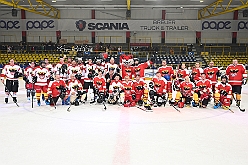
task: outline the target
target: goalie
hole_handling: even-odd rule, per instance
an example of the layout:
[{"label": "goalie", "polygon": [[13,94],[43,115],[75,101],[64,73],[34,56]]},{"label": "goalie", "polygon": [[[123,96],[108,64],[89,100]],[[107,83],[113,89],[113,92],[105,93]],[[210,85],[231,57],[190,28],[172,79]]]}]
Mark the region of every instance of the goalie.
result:
[{"label": "goalie", "polygon": [[109,94],[108,103],[111,104],[117,104],[118,100],[119,100],[122,105],[124,103],[124,99],[123,86],[120,80],[120,79],[119,75],[116,75],[114,79],[114,80],[111,81],[109,89]]},{"label": "goalie", "polygon": [[79,102],[82,100],[84,100],[84,98],[81,98],[86,96],[86,93],[82,92],[82,85],[78,79],[75,78],[77,77],[73,74],[71,74],[70,77],[70,79],[68,83],[69,93],[70,97],[68,98],[70,98],[70,102],[72,105],[79,106]]}]

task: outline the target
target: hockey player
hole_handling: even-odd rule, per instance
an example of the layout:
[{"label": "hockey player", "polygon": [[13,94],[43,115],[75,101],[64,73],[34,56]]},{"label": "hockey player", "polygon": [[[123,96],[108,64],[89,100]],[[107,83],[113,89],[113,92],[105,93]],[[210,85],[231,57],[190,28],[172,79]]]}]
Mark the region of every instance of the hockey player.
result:
[{"label": "hockey player", "polygon": [[[67,100],[66,95],[67,90],[66,86],[67,87],[64,80],[61,80],[61,78],[60,74],[56,74],[55,77],[55,81],[51,82],[50,82],[48,90],[48,94],[50,95],[50,106],[55,106],[59,98],[63,99],[62,100],[62,104]],[[66,104],[69,105],[68,101]]]},{"label": "hockey player", "polygon": [[146,62],[142,63],[139,63],[139,59],[138,58],[134,58],[134,77],[136,77],[136,75],[140,75],[141,78],[144,78],[145,74],[144,76],[144,70],[150,66],[154,61],[154,59],[151,59],[151,62],[150,60]]},{"label": "hockey player", "polygon": [[10,93],[8,92],[13,92],[13,102],[17,103],[17,97],[16,95],[18,91],[19,85],[18,77],[22,77],[22,71],[19,65],[17,65],[14,63],[14,59],[10,59],[9,64],[4,66],[4,67],[1,74],[1,81],[4,85],[4,78],[6,78],[5,91],[5,103],[8,103],[8,98]]},{"label": "hockey player", "polygon": [[95,92],[92,96],[91,94],[91,98],[94,98],[93,102],[95,102],[95,98],[97,98],[97,102],[100,103],[102,103],[104,101],[105,97],[106,87],[106,83],[105,79],[103,75],[104,70],[98,70],[98,76],[94,77],[93,82],[94,92]]},{"label": "hockey player", "polygon": [[[96,93],[92,90],[94,89],[93,86],[93,78],[95,77],[96,71],[96,66],[97,65],[93,64],[92,59],[88,59],[88,62],[85,67],[85,72],[84,83],[83,87],[84,91],[90,94],[91,96],[93,92],[94,93]],[[93,103],[94,102],[94,98],[91,98],[91,102]],[[87,98],[87,96],[85,99],[86,102]]]},{"label": "hockey player", "polygon": [[54,67],[54,71],[57,75],[58,72],[61,76],[61,79],[65,81],[68,81],[69,76],[68,75],[68,67],[66,63],[64,62],[64,58],[62,57],[60,57],[60,62]]},{"label": "hockey player", "polygon": [[124,94],[124,107],[130,107],[130,106],[132,107],[136,105],[135,99],[136,101],[136,96],[135,92],[133,88],[133,83],[130,79],[128,75],[127,74],[124,78],[124,81],[122,82]]},{"label": "hockey player", "polygon": [[162,66],[158,68],[158,72],[160,72],[163,78],[164,77],[167,81],[167,89],[166,89],[168,93],[168,99],[171,103],[172,97],[172,80],[176,78],[175,74],[174,76],[174,71],[172,66],[168,66],[166,60],[162,60]]},{"label": "hockey player", "polygon": [[234,59],[233,62],[233,64],[229,65],[226,69],[226,75],[227,75],[229,79],[229,83],[232,87],[232,93],[235,94],[236,94],[236,101],[237,99],[236,105],[239,106],[240,106],[241,98],[241,93],[242,85],[246,85],[247,81],[247,73],[245,68],[244,65],[240,64],[238,64],[238,60],[236,59]]},{"label": "hockey player", "polygon": [[205,73],[201,73],[201,80],[200,80],[196,83],[196,87],[195,92],[193,95],[193,98],[194,102],[192,102],[193,107],[195,107],[199,106],[205,108],[206,108],[210,100],[212,91],[212,85],[210,80],[206,79],[206,75]]},{"label": "hockey player", "polygon": [[50,64],[48,58],[45,58],[44,61],[46,65],[46,67],[50,72],[50,74],[54,72],[54,70],[52,64]]},{"label": "hockey player", "polygon": [[140,75],[137,74],[134,81],[133,82],[133,88],[135,92],[135,98],[136,96],[135,102],[138,103],[139,106],[142,106],[143,104],[142,98],[144,94],[144,91],[145,87],[144,89],[145,83],[143,79],[142,79]]},{"label": "hockey player", "polygon": [[106,96],[108,99],[109,92],[109,88],[111,81],[115,79],[115,75],[116,77],[118,75],[121,81],[122,79],[118,73],[114,73],[115,68],[114,70],[114,68],[109,68],[109,71],[105,74],[106,86]]},{"label": "hockey player", "polygon": [[179,108],[183,108],[184,106],[185,103],[187,107],[190,107],[193,96],[194,91],[193,90],[195,85],[193,84],[195,83],[190,82],[190,80],[189,76],[186,76],[184,81],[179,84],[179,87],[180,91],[178,91],[176,95],[175,104],[176,102]]},{"label": "hockey player", "polygon": [[39,67],[36,67],[35,71],[34,69],[33,79],[33,83],[35,83],[35,85],[36,97],[38,106],[41,106],[40,97],[41,97],[41,93],[45,94],[44,95],[46,105],[49,105],[47,90],[48,90],[48,81],[50,74],[50,73],[46,68],[45,62],[43,61],[41,61]]},{"label": "hockey player", "polygon": [[222,75],[224,76],[221,76],[221,82],[216,84],[215,89],[215,102],[214,109],[216,109],[220,107],[221,107],[226,110],[228,110],[230,107],[230,103],[232,96],[232,88],[230,84],[228,84],[228,79],[226,75]]},{"label": "hockey player", "polygon": [[203,72],[206,74],[206,78],[209,80],[211,80],[212,84],[212,90],[214,94],[215,91],[215,86],[217,83],[218,77],[220,77],[220,72],[218,68],[219,67],[214,67],[214,63],[212,60],[209,64],[209,67],[205,68]]},{"label": "hockey player", "polygon": [[151,100],[154,105],[154,107],[159,106],[161,106],[164,102],[164,101],[166,98],[167,81],[166,80],[163,76],[162,78],[161,72],[158,71],[156,74],[156,75],[149,84],[150,92],[149,90],[149,95]]},{"label": "hockey player", "polygon": [[[76,79],[75,74],[71,74],[70,77],[70,79],[68,83],[68,86],[70,102],[71,104],[77,106],[79,105],[79,101],[80,101],[83,94],[82,89],[82,85],[79,80]],[[82,99],[84,99],[83,97]]]},{"label": "hockey player", "polygon": [[109,62],[105,64],[105,73],[109,71],[111,69],[113,69],[114,73],[119,73],[120,71],[119,67],[116,63],[115,65],[115,59],[112,57],[111,57]]},{"label": "hockey player", "polygon": [[190,77],[191,82],[196,83],[201,79],[201,73],[203,73],[203,69],[200,67],[200,63],[196,62],[198,63],[195,63],[195,67],[193,67],[191,72]]},{"label": "hockey player", "polygon": [[27,100],[30,101],[30,95],[33,94],[31,95],[35,96],[34,85],[33,80],[32,82],[33,78],[32,78],[34,73],[33,73],[35,69],[35,62],[31,62],[30,65],[31,66],[26,67],[24,71],[23,81],[24,80],[26,82],[25,85],[27,92]]},{"label": "hockey player", "polygon": [[81,74],[81,70],[79,66],[77,64],[75,60],[74,59],[71,63],[71,64],[68,68],[68,73],[69,75],[74,74]]},{"label": "hockey player", "polygon": [[116,104],[118,101],[120,97],[120,101],[123,105],[124,102],[124,99],[123,86],[121,81],[119,75],[116,75],[114,79],[114,80],[111,81],[109,89],[109,94],[108,103],[112,104]]},{"label": "hockey player", "polygon": [[[103,59],[96,59],[96,63],[95,61],[96,65],[96,68],[97,74],[99,70],[104,71],[105,67],[105,65],[102,60]],[[103,72],[103,74],[107,74],[105,73]]]},{"label": "hockey player", "polygon": [[189,71],[186,69],[186,65],[183,63],[182,62],[180,69],[179,68],[177,72],[176,76],[177,74],[177,78],[181,83],[185,78],[185,77],[189,75]]}]

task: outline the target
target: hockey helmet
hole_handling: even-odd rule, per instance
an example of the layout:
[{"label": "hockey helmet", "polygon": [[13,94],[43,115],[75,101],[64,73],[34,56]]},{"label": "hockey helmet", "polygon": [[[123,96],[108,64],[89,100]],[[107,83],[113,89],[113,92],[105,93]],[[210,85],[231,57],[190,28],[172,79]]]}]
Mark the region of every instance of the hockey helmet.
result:
[{"label": "hockey helmet", "polygon": [[222,75],[221,78],[221,80],[224,79],[228,80],[228,77],[226,75]]},{"label": "hockey helmet", "polygon": [[184,106],[184,102],[178,102],[178,106],[179,108],[183,108]]}]

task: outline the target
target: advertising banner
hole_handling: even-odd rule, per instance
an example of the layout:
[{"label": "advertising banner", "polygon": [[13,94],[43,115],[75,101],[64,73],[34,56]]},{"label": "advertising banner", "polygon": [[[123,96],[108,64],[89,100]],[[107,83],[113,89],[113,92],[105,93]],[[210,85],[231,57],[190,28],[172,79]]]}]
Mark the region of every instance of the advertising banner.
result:
[{"label": "advertising banner", "polygon": [[65,31],[77,31],[81,32],[96,31],[211,31],[222,32],[220,31],[241,32],[248,32],[248,20],[98,20],[94,19],[90,20],[76,19],[61,19],[57,20],[49,19],[27,19],[23,20],[15,19],[2,19],[0,22],[0,30],[3,31],[58,31],[56,30]]}]

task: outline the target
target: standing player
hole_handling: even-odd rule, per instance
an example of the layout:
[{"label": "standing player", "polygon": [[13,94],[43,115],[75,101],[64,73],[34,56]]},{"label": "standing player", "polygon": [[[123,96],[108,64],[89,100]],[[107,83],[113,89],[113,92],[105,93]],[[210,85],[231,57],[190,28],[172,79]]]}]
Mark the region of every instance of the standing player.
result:
[{"label": "standing player", "polygon": [[164,77],[166,79],[167,83],[167,89],[166,89],[168,93],[168,99],[170,103],[172,99],[172,80],[175,79],[176,76],[174,75],[174,71],[172,66],[168,66],[166,60],[162,60],[162,66],[158,68],[158,72],[160,72],[163,78]]},{"label": "standing player", "polygon": [[200,63],[196,62],[198,63],[195,63],[195,67],[192,68],[192,71],[190,77],[191,82],[196,83],[201,79],[201,73],[203,73],[203,69],[200,67]]},{"label": "standing player", "polygon": [[74,59],[71,63],[71,64],[68,68],[68,73],[69,75],[74,74],[80,74],[81,73],[81,69],[80,68],[77,64],[75,60]]},{"label": "standing player", "polygon": [[119,67],[116,63],[115,65],[115,59],[112,57],[111,57],[109,62],[105,64],[105,73],[111,69],[115,70],[114,71],[114,73],[119,73],[120,71]]},{"label": "standing player", "polygon": [[189,72],[186,68],[186,66],[183,62],[181,65],[181,66],[180,70],[179,68],[176,75],[179,81],[181,82],[186,78],[184,77],[189,76]]},{"label": "standing player", "polygon": [[241,93],[242,85],[246,85],[247,81],[247,75],[246,70],[244,66],[245,65],[239,64],[238,65],[238,61],[239,60],[235,59],[233,60],[233,64],[230,64],[226,69],[226,75],[227,75],[229,79],[229,83],[232,87],[232,93],[235,94],[236,94],[236,101],[237,99],[236,105],[239,106],[240,106],[241,98]]},{"label": "standing player", "polygon": [[1,74],[1,80],[4,85],[4,79],[6,76],[5,93],[5,103],[8,103],[8,98],[10,94],[9,92],[13,92],[13,102],[17,103],[17,97],[16,95],[18,91],[19,85],[18,77],[22,77],[22,71],[19,65],[17,65],[14,63],[14,59],[12,59],[8,62],[10,63],[4,67]]},{"label": "standing player", "polygon": [[46,69],[46,65],[44,61],[41,61],[40,64],[41,65],[34,70],[33,79],[33,83],[35,83],[35,85],[36,97],[38,106],[41,106],[40,97],[41,97],[41,93],[45,94],[44,95],[46,105],[49,105],[47,90],[48,90],[48,80],[50,76],[50,72]]},{"label": "standing player", "polygon": [[209,64],[209,67],[208,67],[204,69],[204,73],[206,74],[206,78],[209,80],[211,80],[212,84],[212,90],[214,94],[215,91],[215,86],[217,83],[218,77],[220,77],[220,72],[218,68],[219,67],[214,67],[214,63],[212,60]]},{"label": "standing player", "polygon": [[91,95],[91,98],[94,98],[93,102],[95,102],[95,98],[97,97],[98,98],[97,101],[99,103],[101,103],[105,100],[103,100],[105,97],[106,87],[106,83],[105,79],[103,75],[103,70],[98,70],[98,76],[94,77],[93,82],[94,90],[94,94]]},{"label": "standing player", "polygon": [[62,80],[67,81],[68,81],[68,77],[69,79],[67,71],[68,67],[66,63],[64,62],[64,58],[62,57],[60,57],[60,62],[54,67],[54,71],[57,75],[59,73],[61,77]]},{"label": "standing player", "polygon": [[24,73],[23,79],[26,83],[25,85],[27,92],[27,98],[28,102],[30,99],[30,95],[31,93],[33,97],[35,94],[34,89],[34,85],[32,81],[34,79],[32,78],[34,73],[33,73],[35,69],[35,62],[31,62],[29,67],[25,68]]},{"label": "standing player", "polygon": [[130,79],[128,75],[127,74],[124,78],[124,81],[122,82],[124,94],[124,107],[128,107],[133,106],[131,107],[135,106],[136,102],[135,104],[136,94],[134,93],[135,91],[133,89],[133,83]]}]

